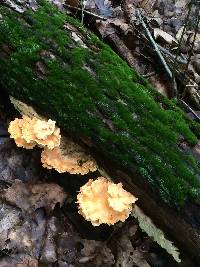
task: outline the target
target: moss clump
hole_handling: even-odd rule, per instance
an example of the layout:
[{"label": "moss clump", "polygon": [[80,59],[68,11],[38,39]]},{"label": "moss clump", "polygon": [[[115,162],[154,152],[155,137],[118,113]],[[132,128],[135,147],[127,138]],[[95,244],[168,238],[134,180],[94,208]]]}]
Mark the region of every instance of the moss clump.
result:
[{"label": "moss clump", "polygon": [[[181,206],[187,197],[200,201],[199,191],[200,183],[198,179],[199,169],[196,162],[190,155],[186,155],[177,144],[180,138],[184,138],[189,144],[197,144],[197,136],[200,126],[192,121],[171,101],[157,93],[149,84],[138,75],[106,45],[95,36],[82,27],[77,21],[60,12],[50,4],[42,3],[40,7],[36,12],[29,11],[22,15],[14,12],[5,7],[0,6],[0,12],[3,17],[0,23],[0,47],[5,50],[5,45],[8,49],[6,56],[0,56],[1,84],[10,94],[39,108],[44,111],[48,111],[48,116],[56,120],[61,127],[71,133],[78,135],[89,136],[98,149],[108,158],[114,159],[130,170],[136,171],[148,180],[154,190],[159,192],[163,200],[171,205]],[[74,26],[88,48],[82,47],[73,41],[70,30],[63,28],[66,23]],[[43,65],[42,74],[38,76],[37,62]]]}]

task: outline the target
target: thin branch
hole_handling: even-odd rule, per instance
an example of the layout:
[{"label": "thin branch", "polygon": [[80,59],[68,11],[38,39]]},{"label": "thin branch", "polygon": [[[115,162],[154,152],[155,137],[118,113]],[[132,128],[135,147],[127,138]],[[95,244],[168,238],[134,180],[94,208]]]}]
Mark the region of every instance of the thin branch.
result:
[{"label": "thin branch", "polygon": [[174,78],[175,76],[175,70],[177,66],[177,61],[178,55],[180,52],[181,45],[183,40],[184,34],[187,26],[187,22],[188,23],[191,10],[192,5],[193,4],[189,3],[189,7],[187,15],[184,22],[184,26],[182,31],[180,41],[179,39],[178,47],[176,53],[176,57],[175,57],[172,69],[172,74]]},{"label": "thin branch", "polygon": [[187,63],[185,70],[185,72],[188,70],[189,64],[191,60],[192,54],[194,47],[195,42],[198,31],[199,24],[200,22],[200,18],[199,14],[200,8],[197,8],[196,15],[197,18],[195,28],[195,33],[193,39],[192,44],[189,55]]},{"label": "thin branch", "polygon": [[149,78],[156,75],[156,73],[154,71],[143,75],[143,78]]},{"label": "thin branch", "polygon": [[137,12],[137,13],[141,23],[145,30],[147,35],[153,46],[155,50],[155,51],[159,57],[165,69],[170,77],[171,79],[172,77],[172,73],[168,66],[166,62],[157,45],[152,36],[143,19],[138,9]]},{"label": "thin branch", "polygon": [[184,106],[184,107],[188,109],[188,111],[190,111],[198,121],[200,121],[200,117],[198,115],[185,101],[181,100],[178,101]]},{"label": "thin branch", "polygon": [[66,4],[65,3],[65,7],[69,7],[68,8],[77,10],[82,12],[82,11],[87,14],[92,16],[98,19],[105,20],[107,20],[107,18],[101,16],[91,12],[87,11],[87,10],[76,7]]},{"label": "thin branch", "polygon": [[176,60],[178,63],[186,65],[187,64],[187,60],[179,56],[178,57],[170,52],[170,51],[158,44],[157,45],[159,49],[160,49],[162,53],[166,54],[173,59],[177,58],[176,59]]},{"label": "thin branch", "polygon": [[172,91],[173,98],[174,97],[176,97],[177,93],[177,88],[175,79],[173,77],[172,73],[165,60],[157,44],[151,34],[145,23],[139,10],[137,10],[137,14],[142,25],[145,30],[147,35],[155,50],[155,51],[160,59],[166,71],[172,82],[173,93]]},{"label": "thin branch", "polygon": [[84,14],[84,8],[85,10],[84,0],[81,0],[81,23],[83,26]]},{"label": "thin branch", "polygon": [[187,84],[186,87],[200,87],[200,85],[196,84]]}]

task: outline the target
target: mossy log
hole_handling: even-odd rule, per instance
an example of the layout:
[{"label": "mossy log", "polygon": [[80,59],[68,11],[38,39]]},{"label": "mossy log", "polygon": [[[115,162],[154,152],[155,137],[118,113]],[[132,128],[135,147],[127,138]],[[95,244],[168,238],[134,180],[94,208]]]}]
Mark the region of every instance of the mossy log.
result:
[{"label": "mossy log", "polygon": [[145,80],[133,70],[117,55],[106,45],[74,19],[57,10],[54,6],[40,1],[39,7],[36,12],[28,11],[20,14],[4,6],[0,6],[0,84],[4,91],[18,99],[31,105],[49,118],[56,120],[61,129],[86,146],[112,178],[123,183],[126,188],[139,198],[138,203],[145,213],[175,241],[190,254],[191,258],[200,260],[200,184],[199,177],[200,171],[197,160],[183,148],[183,143],[188,147],[197,144],[200,131],[200,125],[192,120],[173,102],[161,95]]}]

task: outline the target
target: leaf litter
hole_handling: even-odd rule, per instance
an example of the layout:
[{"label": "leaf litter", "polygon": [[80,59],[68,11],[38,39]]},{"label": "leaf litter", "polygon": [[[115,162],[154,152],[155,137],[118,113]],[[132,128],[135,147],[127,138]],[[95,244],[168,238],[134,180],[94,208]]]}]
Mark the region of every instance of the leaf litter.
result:
[{"label": "leaf litter", "polygon": [[[138,223],[135,219],[131,218],[125,223],[120,223],[112,227],[93,227],[90,223],[85,221],[78,213],[77,206],[75,209],[72,203],[75,202],[73,194],[77,195],[78,188],[80,188],[80,183],[84,184],[86,178],[73,175],[57,174],[55,171],[43,169],[40,161],[40,150],[26,150],[16,147],[13,141],[8,137],[7,128],[8,122],[11,118],[8,119],[4,109],[0,106],[0,171],[0,267],[36,267],[40,266],[61,267],[86,266],[90,267],[131,266],[145,267],[152,266],[158,262],[170,262],[174,263],[170,257],[165,254],[150,238],[139,229]],[[68,184],[58,182],[62,180]],[[9,105],[7,102],[6,108],[7,110]]]},{"label": "leaf litter", "polygon": [[[7,136],[4,115],[0,114],[0,196],[0,266],[18,266],[22,267],[33,266],[60,266],[121,266],[126,267],[137,266],[141,267],[156,266],[177,266],[149,237],[140,231],[137,221],[131,219],[122,225],[118,225],[111,230],[112,236],[103,241],[91,240],[86,239],[79,231],[78,226],[74,225],[72,220],[66,216],[60,208],[66,199],[70,198],[70,192],[66,192],[55,180],[51,181],[48,176],[50,172],[42,170],[38,150],[27,151],[16,148],[12,141]],[[168,64],[176,57],[181,63],[181,68],[187,64],[188,50],[194,40],[193,53],[188,68],[192,82],[198,84],[200,80],[199,61],[200,41],[199,32],[195,35],[193,26],[189,25],[184,33],[184,22],[186,14],[183,10],[187,9],[189,1],[170,1],[126,0],[121,4],[101,0],[97,1],[85,1],[84,5],[87,10],[105,16],[106,20],[96,20],[96,26],[103,39],[107,39],[115,44],[116,40],[120,40],[130,52],[132,60],[125,57],[121,49],[120,55],[125,58],[131,66],[135,68],[146,77],[165,95],[170,96],[170,87],[167,77],[158,71],[159,63],[139,21],[136,12],[139,8],[152,35],[162,51]],[[177,47],[183,34],[178,58],[176,55]],[[195,8],[192,9],[190,21],[194,18]],[[196,103],[198,104],[199,98],[197,94]],[[193,87],[193,95],[197,92]],[[56,1],[63,7],[63,3]],[[120,48],[116,44],[116,49]],[[54,211],[58,209],[58,214]]]},{"label": "leaf litter", "polygon": [[[84,19],[88,27],[94,28],[94,20],[97,31],[102,38],[111,43],[119,55],[127,61],[130,66],[134,68],[154,85],[160,92],[169,97],[177,97],[184,100],[193,108],[198,110],[200,106],[200,97],[198,90],[200,83],[199,52],[200,54],[200,29],[197,18],[198,18],[199,3],[195,4],[188,0],[180,0],[176,1],[170,0],[126,0],[121,2],[117,1],[106,2],[105,0],[86,0],[84,3],[84,10],[91,11],[90,15],[85,14]],[[141,15],[145,24],[156,44],[169,68],[175,77],[175,81],[171,78],[164,68],[163,62],[155,52],[153,45],[146,33],[146,31],[142,25],[138,15],[138,11]],[[101,14],[106,20],[91,15],[95,15]],[[74,12],[68,6],[68,11]],[[77,6],[81,7],[80,1]]]}]

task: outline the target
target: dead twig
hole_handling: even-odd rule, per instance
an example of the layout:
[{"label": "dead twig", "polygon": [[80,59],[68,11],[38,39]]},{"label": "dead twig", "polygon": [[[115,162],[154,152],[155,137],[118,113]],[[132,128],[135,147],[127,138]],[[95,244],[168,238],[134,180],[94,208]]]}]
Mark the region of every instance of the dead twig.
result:
[{"label": "dead twig", "polygon": [[172,82],[172,90],[173,88],[172,96],[175,97],[177,96],[177,87],[176,83],[175,78],[174,79],[172,73],[165,60],[157,44],[151,34],[145,23],[139,10],[137,10],[137,14],[140,21],[151,43],[155,50],[155,51],[159,58],[166,71]]},{"label": "dead twig", "polygon": [[158,46],[152,36],[143,19],[141,15],[139,10],[137,10],[137,14],[142,25],[145,30],[147,35],[155,50],[155,51],[159,57],[162,63],[170,78],[172,78],[172,73],[167,64],[165,60],[158,47]]},{"label": "dead twig", "polygon": [[176,51],[176,58],[175,56],[172,68],[172,73],[174,79],[175,77],[175,71],[177,67],[177,59],[180,52],[181,46],[183,39],[184,35],[189,19],[189,18],[191,11],[192,4],[190,1],[189,6],[189,7],[187,15],[184,22],[184,25],[181,35],[178,45],[178,47]]},{"label": "dead twig", "polygon": [[179,101],[182,105],[183,106],[194,115],[195,118],[199,121],[200,121],[200,118],[196,112],[183,100],[179,100]]},{"label": "dead twig", "polygon": [[68,8],[80,11],[96,18],[99,19],[103,20],[107,20],[107,18],[101,16],[86,10],[81,8],[72,6],[67,4],[63,5]]},{"label": "dead twig", "polygon": [[158,44],[157,43],[158,48],[162,51],[161,52],[167,55],[171,58],[174,59],[176,58],[176,60],[178,63],[186,65],[187,64],[187,60],[179,56],[177,58],[176,55],[172,54],[170,51]]},{"label": "dead twig", "polygon": [[149,78],[156,75],[155,71],[148,73],[143,75],[144,78]]},{"label": "dead twig", "polygon": [[84,0],[81,0],[81,23],[83,26],[84,15],[84,11],[85,7]]},{"label": "dead twig", "polygon": [[185,70],[185,72],[187,71],[191,60],[192,54],[194,47],[195,42],[198,31],[199,24],[200,20],[199,11],[200,11],[200,7],[198,8],[196,8],[196,19],[197,17],[196,21],[195,30],[194,36],[192,42],[191,48],[189,54],[189,55],[187,63]]}]

